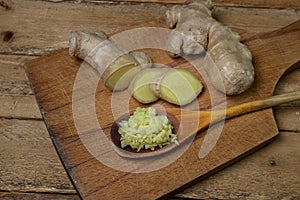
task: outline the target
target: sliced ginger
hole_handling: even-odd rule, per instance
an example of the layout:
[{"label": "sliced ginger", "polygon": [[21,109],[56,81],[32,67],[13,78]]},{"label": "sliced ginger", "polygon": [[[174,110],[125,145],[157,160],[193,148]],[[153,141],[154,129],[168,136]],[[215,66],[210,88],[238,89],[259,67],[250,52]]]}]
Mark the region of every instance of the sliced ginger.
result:
[{"label": "sliced ginger", "polygon": [[203,86],[201,82],[190,72],[184,69],[173,69],[168,71],[162,79],[159,85],[160,93],[160,98],[161,98],[171,103],[182,106],[187,104],[191,102],[195,99],[196,99],[202,90]]},{"label": "sliced ginger", "polygon": [[170,103],[182,106],[187,104],[195,100],[202,90],[203,87],[201,82],[190,72],[184,69],[162,68],[148,68],[150,69],[145,69],[138,74],[132,82],[130,87],[133,97],[137,100],[142,103],[150,103],[155,101],[160,98]]},{"label": "sliced ginger", "polygon": [[139,73],[137,74],[135,78],[131,83],[129,87],[131,91],[134,98],[140,102],[145,104],[154,102],[155,101],[159,99],[159,96],[154,93],[151,88],[152,84],[156,84],[158,77],[164,76],[163,75],[170,69],[168,68],[149,68],[143,70]]},{"label": "sliced ginger", "polygon": [[152,60],[145,52],[125,52],[112,43],[104,32],[94,32],[76,31],[71,33],[70,40],[70,45],[69,52],[71,56],[75,56],[82,59],[91,65],[95,70],[99,72],[107,88],[113,91],[118,91],[126,89],[129,86],[134,98],[140,102],[145,104],[153,102],[160,98],[177,105],[185,105],[196,99],[202,88],[201,82],[191,73],[185,69],[159,68],[152,68]]},{"label": "sliced ginger", "polygon": [[122,90],[127,88],[128,87],[128,83],[130,83],[132,79],[141,69],[138,67],[134,65],[128,65],[117,70],[112,73],[111,73],[109,77],[105,79],[105,86],[111,90]]}]

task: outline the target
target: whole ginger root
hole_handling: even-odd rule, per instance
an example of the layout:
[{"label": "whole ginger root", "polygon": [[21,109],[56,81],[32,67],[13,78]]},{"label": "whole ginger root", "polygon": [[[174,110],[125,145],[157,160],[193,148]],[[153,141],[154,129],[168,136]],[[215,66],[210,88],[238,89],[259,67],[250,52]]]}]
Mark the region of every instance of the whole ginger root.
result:
[{"label": "whole ginger root", "polygon": [[90,64],[96,71],[100,73],[106,87],[111,90],[118,91],[126,89],[129,85],[130,82],[136,74],[144,68],[152,67],[152,61],[148,55],[142,52],[132,52],[128,53],[123,51],[110,41],[105,33],[100,31],[100,32],[75,31],[71,33],[69,40],[69,54],[79,58]]},{"label": "whole ginger root", "polygon": [[203,65],[208,75],[213,86],[218,90],[228,95],[236,95],[241,93],[248,89],[254,82],[254,68],[252,62],[252,55],[248,48],[240,42],[240,36],[229,28],[219,22],[213,18],[211,13],[212,7],[211,0],[206,1],[196,2],[182,6],[175,6],[166,12],[166,20],[169,27],[173,29],[169,37],[167,44],[167,50],[171,56],[190,55],[200,54],[206,51]]}]

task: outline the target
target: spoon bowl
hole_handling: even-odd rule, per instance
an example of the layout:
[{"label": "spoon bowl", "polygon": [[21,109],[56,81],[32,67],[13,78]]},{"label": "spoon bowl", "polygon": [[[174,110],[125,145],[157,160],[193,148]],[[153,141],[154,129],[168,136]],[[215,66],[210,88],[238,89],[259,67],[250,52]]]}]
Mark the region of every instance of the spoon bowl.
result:
[{"label": "spoon bowl", "polygon": [[[132,155],[135,155],[143,153],[148,153],[161,149],[160,147],[156,147],[154,150],[148,149],[141,149],[138,153],[137,150],[132,148],[129,146],[127,146],[123,148],[121,146],[121,136],[118,132],[119,127],[118,123],[124,120],[128,120],[130,117],[130,115],[129,114],[125,114],[117,119],[112,125],[110,134],[112,143],[113,143],[115,147],[122,150],[127,152],[131,152],[136,153]],[[179,121],[175,116],[171,114],[166,112],[162,112],[158,110],[157,113],[157,115],[167,115],[167,117],[172,125],[173,125],[173,130],[171,131],[175,134],[177,134],[179,129],[179,125],[180,125]]]},{"label": "spoon bowl", "polygon": [[[249,102],[237,105],[224,109],[208,111],[189,111],[173,108],[165,108],[164,112],[158,110],[158,115],[165,113],[170,121],[174,128],[173,133],[177,135],[177,139],[179,143],[179,146],[183,143],[194,137],[196,134],[201,132],[206,129],[212,124],[219,122],[219,121],[235,117],[244,114],[268,108],[284,103],[300,100],[300,91],[293,92],[269,97],[265,99]],[[122,116],[113,123],[110,134],[114,150],[121,156],[127,158],[147,158],[161,155],[177,148],[178,146],[173,143],[166,145],[161,148],[158,147],[153,150],[147,150],[143,149],[138,152],[130,147],[121,148],[120,135],[118,132],[119,127],[118,123],[123,120],[128,120],[130,116],[128,115]]]}]

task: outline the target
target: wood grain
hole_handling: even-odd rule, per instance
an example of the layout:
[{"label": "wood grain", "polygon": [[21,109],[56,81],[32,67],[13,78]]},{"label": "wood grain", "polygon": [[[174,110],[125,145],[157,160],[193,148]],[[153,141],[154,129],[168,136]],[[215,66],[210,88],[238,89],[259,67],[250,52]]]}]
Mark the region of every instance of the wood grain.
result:
[{"label": "wood grain", "polygon": [[[166,4],[170,3],[175,4],[183,4],[189,1],[187,0],[111,0],[113,1],[108,0],[104,0],[104,2],[107,1],[105,2],[114,3],[125,3],[123,2],[130,3],[161,3]],[[103,3],[103,1],[99,0],[87,0],[84,2],[99,3]]]},{"label": "wood grain", "polygon": [[0,144],[1,148],[0,159],[1,159],[0,166],[0,172],[1,176],[0,181],[0,187],[2,191],[40,192],[75,193],[73,188],[62,166],[54,149],[43,121],[37,120],[0,119]]},{"label": "wood grain", "polygon": [[4,55],[0,55],[0,65],[1,69],[0,78],[0,93],[2,94],[25,95],[32,95],[33,93],[31,88],[30,87],[29,82],[24,69],[24,63],[32,59],[36,58],[38,57],[31,56],[33,57],[26,56]]},{"label": "wood grain", "polygon": [[[0,117],[10,118],[29,119],[41,119],[42,117],[34,96],[33,95],[27,96],[6,95],[2,95],[4,96],[0,96]],[[32,112],[27,112],[30,110]]]},{"label": "wood grain", "polygon": [[[159,6],[164,11],[164,5],[157,6],[151,3],[133,7],[130,2],[116,6],[102,2],[96,3],[84,1],[66,1],[62,3],[36,1],[29,1],[3,0],[0,4],[0,61],[0,94],[2,101],[0,105],[0,114],[5,108],[3,102],[13,106],[16,97],[21,104],[23,96],[27,100],[32,92],[29,88],[22,66],[28,59],[28,55],[42,55],[63,48],[67,47],[68,32],[74,27],[93,30],[104,29],[111,33],[122,30],[122,26],[132,27],[140,24],[135,24],[134,20],[130,20],[120,26],[117,19],[128,19],[122,10],[135,13],[136,15],[146,17],[141,13],[147,13],[151,17],[157,19],[158,15],[163,14],[157,11]],[[17,135],[11,141],[6,144],[1,143],[0,148],[19,149],[18,153],[0,154],[1,160],[0,179],[1,191],[6,190],[10,192],[0,194],[2,199],[50,199],[70,199],[70,195],[66,196],[62,194],[74,194],[75,190],[71,189],[69,180],[55,152],[51,150],[52,146],[47,131],[44,127],[42,132],[36,134],[38,126],[31,122],[41,118],[32,118],[38,111],[34,109],[25,111],[23,108],[14,110],[7,116],[3,114],[4,118],[30,118],[34,120],[13,120],[14,130],[10,135]],[[268,151],[261,150],[234,165],[199,183],[189,190],[182,191],[176,195],[175,199],[189,198],[194,199],[206,199],[210,198],[231,199],[235,197],[239,199],[255,199],[259,198],[270,199],[298,199],[300,195],[294,189],[298,184],[299,170],[287,170],[299,165],[299,159],[294,162],[290,162],[284,151],[286,147],[291,155],[296,157],[300,155],[300,150],[295,143],[298,135],[291,137],[291,132],[281,132],[274,142],[267,147]],[[229,0],[215,0],[214,4],[218,6],[214,13],[218,19],[246,36],[248,31],[263,32],[274,30],[291,23],[299,18],[299,14],[294,9],[299,8],[298,1],[269,1],[255,0],[251,1]],[[292,104],[291,107],[280,107],[280,111],[274,113],[278,126],[280,130],[298,131],[298,123],[294,124],[290,122],[298,119],[294,109],[300,106],[299,104]],[[287,91],[298,86],[297,77],[285,79],[280,90]],[[13,31],[13,36],[4,43],[4,33],[8,31]],[[5,140],[2,135],[8,131],[0,126],[0,141]],[[25,101],[30,104],[29,108],[37,107],[35,99],[31,98],[32,102]],[[283,10],[271,9],[256,9],[252,7],[263,8],[292,8]],[[59,194],[45,194],[37,193],[45,191],[59,192]],[[271,166],[272,160],[280,164],[280,170],[275,166]],[[17,165],[12,165],[15,159],[23,158],[23,155],[26,160],[17,161]],[[43,141],[43,145],[37,145],[31,142],[36,140]],[[32,173],[33,167],[36,174],[41,176],[22,176]],[[33,148],[30,155],[24,155],[21,151],[26,151]],[[26,193],[13,192],[21,189],[28,188]],[[22,135],[25,131],[27,142],[22,141]],[[2,179],[2,174],[11,174],[7,177]],[[70,185],[64,189],[58,185]],[[59,177],[51,179],[47,176],[57,176]],[[277,148],[278,142],[284,144]],[[35,162],[37,156],[41,161]],[[55,173],[52,166],[60,166],[55,168]],[[270,192],[275,187],[277,191]],[[104,25],[98,21],[105,21]],[[38,180],[39,184],[32,184]],[[229,188],[225,192],[222,188]],[[20,54],[15,56],[7,54]],[[287,185],[292,187],[284,189]],[[49,150],[45,151],[44,145]],[[296,130],[290,130],[295,126]],[[27,193],[30,189],[33,193]],[[20,177],[19,181],[16,177]]]},{"label": "wood grain", "polygon": [[[282,77],[278,83],[274,92],[276,94],[280,94],[286,92],[299,91],[300,89],[300,73],[299,66],[300,68],[300,63],[298,63],[296,67],[299,69],[296,69]],[[297,101],[296,103],[298,103]]]},{"label": "wood grain", "polygon": [[[197,158],[199,144],[200,146],[206,134],[201,134],[181,157],[167,167],[148,173],[130,173],[110,168],[101,163],[86,149],[87,145],[96,148],[101,146],[97,131],[91,126],[91,130],[85,133],[81,132],[77,133],[73,120],[71,100],[75,77],[81,63],[68,56],[68,52],[64,50],[40,58],[29,63],[27,68],[29,76],[34,87],[37,98],[45,117],[47,125],[52,136],[57,149],[77,189],[83,198],[92,199],[100,195],[103,199],[120,198],[132,198],[152,199],[167,195],[192,182],[213,173],[261,146],[277,135],[277,128],[270,109],[242,116],[228,121],[223,128],[222,134],[217,144],[210,154],[202,159]],[[253,53],[256,70],[256,84],[248,91],[241,96],[227,98],[228,105],[235,104],[252,99],[265,97],[271,95],[278,80],[291,65],[298,61],[295,55],[299,55],[299,44],[298,37],[300,29],[300,20],[292,25],[281,30],[251,38],[245,39]],[[111,94],[100,82],[96,94],[96,111],[98,119],[106,135],[109,135],[109,126],[113,120],[110,106]],[[138,102],[131,102],[129,106],[131,111],[138,106]],[[106,149],[106,153],[97,152],[100,156],[113,153],[111,149]],[[87,66],[87,80],[92,77],[92,71]],[[274,58],[266,57],[266,53],[272,49]],[[83,106],[88,92],[79,100]],[[207,92],[200,97],[202,101],[209,97]],[[157,181],[167,186],[163,188],[156,186]],[[83,114],[87,124],[91,116]],[[82,137],[87,138],[88,143],[83,144]],[[114,188],[119,188],[119,193],[113,193]],[[138,187],[133,197],[132,189]],[[185,169],[184,173],[180,172],[183,165]],[[142,184],[144,180],[148,180],[148,184]],[[135,165],[137,162],[125,161]],[[122,92],[114,95],[118,95],[122,98]],[[261,124],[257,128],[255,124]],[[143,163],[139,167],[145,167]],[[262,120],[264,124],[258,123]],[[175,177],[176,183],[172,181]],[[162,175],[165,179],[161,180]],[[135,172],[133,168],[131,172]]]},{"label": "wood grain", "polygon": [[50,200],[48,199],[55,200],[63,200],[61,199],[68,200],[80,200],[80,199],[77,195],[67,194],[50,194],[52,193],[47,194],[39,193],[30,193],[12,192],[0,192],[0,198],[3,200],[31,200],[35,199],[42,200]]},{"label": "wood grain", "polygon": [[291,107],[278,107],[274,109],[274,113],[276,117],[276,121],[281,130],[289,131],[293,131],[300,132],[300,122],[299,124],[300,116],[300,106],[297,107],[295,106]]},{"label": "wood grain", "polygon": [[[176,197],[191,199],[237,199],[246,200],[269,199],[297,199],[300,197],[299,184],[299,178],[300,172],[298,167],[299,165],[300,154],[298,146],[299,140],[299,134],[295,133],[281,132],[274,142],[254,154],[224,170],[223,170],[176,195]],[[286,170],[286,166],[289,166],[289,170]]]},{"label": "wood grain", "polygon": [[[274,107],[274,112],[275,118],[278,126],[282,130],[289,131],[293,131],[300,132],[300,101],[296,101],[288,104],[284,104],[278,107]],[[277,85],[276,89],[273,94],[278,94],[295,91],[299,91],[300,89],[300,62],[299,62],[295,64],[296,69],[282,77],[282,78]]]},{"label": "wood grain", "polygon": [[236,7],[263,8],[300,8],[300,2],[296,0],[285,0],[275,1],[257,0],[246,1],[244,0],[213,0],[214,5],[218,5],[232,7]]},{"label": "wood grain", "polygon": [[[247,1],[241,0],[212,0],[213,4],[217,6],[239,7],[256,8],[300,8],[300,4],[299,1],[295,0],[277,1],[256,0]],[[104,0],[104,1],[111,2],[125,2],[146,3],[150,3],[148,2],[157,3],[171,3],[182,4],[190,2],[190,0]],[[95,3],[99,2],[99,3],[103,2],[103,0],[86,0],[87,2],[91,2]]]},{"label": "wood grain", "polygon": [[[22,56],[6,55],[0,55],[0,67],[1,71],[0,76],[0,116],[7,118],[32,118],[30,119],[40,118],[41,120],[41,115],[34,96],[24,69],[24,63],[37,57]],[[27,112],[30,110],[32,112]]]},{"label": "wood grain", "polygon": [[[67,47],[70,31],[83,29],[93,31],[102,30],[110,34],[133,28],[144,26],[161,26],[166,27],[164,16],[165,11],[172,5],[166,4],[98,4],[81,3],[79,4],[69,1],[58,3],[53,3],[46,1],[18,1],[12,0],[11,7],[13,8],[9,10],[0,10],[1,21],[0,22],[1,32],[10,31],[14,33],[11,39],[8,42],[0,41],[0,53],[35,55],[41,55],[55,51]],[[278,29],[299,19],[299,15],[296,10],[260,9],[231,8],[217,7],[214,12],[214,16],[222,22],[236,29],[240,32],[264,32]],[[245,16],[243,17],[235,17],[237,16]],[[22,24],[19,19],[22,19]]]}]

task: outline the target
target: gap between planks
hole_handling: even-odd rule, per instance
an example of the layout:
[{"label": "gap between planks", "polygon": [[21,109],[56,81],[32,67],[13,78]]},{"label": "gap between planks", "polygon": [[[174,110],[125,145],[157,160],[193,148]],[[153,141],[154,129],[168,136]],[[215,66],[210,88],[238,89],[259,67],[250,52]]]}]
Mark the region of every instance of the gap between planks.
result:
[{"label": "gap between planks", "polygon": [[[300,4],[298,0],[278,1],[255,0],[248,1],[240,0],[239,0],[212,0],[213,5],[217,6],[232,7],[254,8],[276,8],[280,9],[287,8],[300,8]],[[150,3],[171,4],[185,4],[191,1],[189,0],[86,0],[79,3],[87,3],[102,4],[106,3],[107,4],[122,4],[126,3],[131,4],[146,3]],[[59,1],[53,0],[49,0],[52,2],[57,2]],[[62,2],[64,0],[62,0],[58,2]]]},{"label": "gap between planks", "polygon": [[29,200],[36,199],[43,200],[47,200],[51,199],[52,200],[62,200],[60,199],[69,200],[80,200],[80,198],[78,195],[74,194],[69,194],[51,193],[28,193],[14,192],[10,192],[0,191],[0,199],[3,200],[9,200],[16,199]]},{"label": "gap between planks", "polygon": [[[138,27],[151,26],[167,27],[165,22],[164,15],[165,11],[171,6],[167,4],[136,4],[130,5],[124,4],[110,5],[112,6],[100,4],[98,5],[76,3],[67,1],[63,1],[60,3],[53,3],[46,1],[15,1],[12,6],[12,9],[7,11],[1,11],[1,16],[2,20],[0,22],[1,30],[6,31],[10,31],[14,34],[11,39],[4,42],[2,32],[0,43],[0,53],[5,54],[42,55],[67,47],[70,31],[83,29],[89,31],[93,31],[102,30],[109,34],[111,34]],[[299,14],[296,10],[286,9],[265,9],[226,7],[216,7],[213,14],[217,19],[241,33],[246,32],[256,33],[270,31],[281,28],[299,19]]]}]

